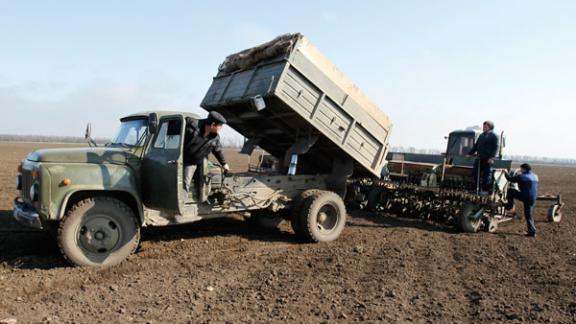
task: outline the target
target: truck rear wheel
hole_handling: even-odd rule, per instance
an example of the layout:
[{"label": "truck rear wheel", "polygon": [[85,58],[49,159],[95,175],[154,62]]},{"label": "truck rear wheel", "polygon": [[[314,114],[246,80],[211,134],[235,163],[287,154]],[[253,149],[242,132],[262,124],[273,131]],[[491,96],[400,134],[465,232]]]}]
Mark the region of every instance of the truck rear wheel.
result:
[{"label": "truck rear wheel", "polygon": [[69,210],[59,226],[57,241],[63,255],[72,265],[98,267],[115,265],[123,261],[136,250],[140,239],[140,227],[133,211],[124,203],[118,199],[107,197],[97,197],[82,200],[77,203]]},{"label": "truck rear wheel", "polygon": [[320,191],[305,199],[300,212],[300,228],[298,234],[307,241],[314,242],[328,242],[337,239],[340,235],[344,228],[346,220],[346,209],[342,198],[334,192],[326,191]]},{"label": "truck rear wheel", "polygon": [[292,203],[290,214],[290,220],[291,226],[294,232],[299,235],[301,231],[301,224],[300,226],[301,220],[300,213],[303,206],[305,200],[310,197],[322,191],[323,190],[317,189],[311,189],[303,191],[299,196],[296,197]]}]

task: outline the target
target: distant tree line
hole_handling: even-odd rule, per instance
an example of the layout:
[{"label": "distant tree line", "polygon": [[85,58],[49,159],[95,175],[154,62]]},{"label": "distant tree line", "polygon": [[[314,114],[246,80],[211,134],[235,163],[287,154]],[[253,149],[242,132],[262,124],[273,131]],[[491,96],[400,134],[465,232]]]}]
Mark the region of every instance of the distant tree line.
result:
[{"label": "distant tree line", "polygon": [[[0,141],[9,142],[28,142],[51,143],[86,143],[86,140],[82,137],[60,136],[23,135],[0,134]],[[522,155],[504,155],[504,158],[518,162],[524,162],[536,164],[574,165],[576,165],[576,159],[566,159],[528,156]],[[440,154],[441,150],[431,149],[420,149],[413,147],[408,147],[396,146],[391,148],[391,151],[396,152],[427,154]],[[244,142],[244,138],[238,137],[225,137],[221,139],[223,147],[228,148],[241,148]],[[111,139],[103,138],[96,138],[95,141],[99,144],[103,144],[108,143]]]},{"label": "distant tree line", "polygon": [[[61,136],[53,136],[31,135],[22,135],[0,134],[0,141],[9,142],[26,142],[49,143],[86,143],[86,141],[83,137]],[[227,148],[241,148],[245,140],[242,138],[224,137],[221,140],[222,145]],[[104,144],[110,142],[110,139],[106,138],[96,138],[95,141],[98,144]]]},{"label": "distant tree line", "polygon": [[[504,155],[503,158],[509,160],[516,162],[538,164],[570,165],[576,165],[576,159],[548,158],[550,157],[540,157],[521,155]],[[391,148],[391,152],[415,153],[422,154],[438,154],[443,153],[439,150],[431,149],[419,149],[412,147],[408,147],[396,146]]]},{"label": "distant tree line", "polygon": [[420,149],[413,147],[412,147],[393,146],[390,151],[394,152],[405,153],[429,154],[440,154],[441,152],[440,150],[432,149]]},{"label": "distant tree line", "polygon": [[[11,142],[26,142],[49,143],[86,143],[86,141],[83,137],[61,136],[53,136],[31,135],[18,135],[4,134],[0,134],[0,141]],[[99,144],[105,144],[111,140],[104,138],[96,138],[95,141]]]},{"label": "distant tree line", "polygon": [[504,155],[504,159],[513,160],[511,161],[518,162],[536,164],[543,164],[564,165],[576,165],[576,159],[565,159],[557,158],[539,157],[519,155]]}]

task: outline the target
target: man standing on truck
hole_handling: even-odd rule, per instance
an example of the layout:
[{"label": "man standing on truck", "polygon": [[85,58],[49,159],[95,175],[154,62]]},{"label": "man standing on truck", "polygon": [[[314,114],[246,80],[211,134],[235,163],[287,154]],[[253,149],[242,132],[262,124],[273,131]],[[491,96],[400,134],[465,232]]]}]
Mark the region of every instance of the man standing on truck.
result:
[{"label": "man standing on truck", "polygon": [[491,189],[491,180],[492,166],[494,163],[499,149],[498,136],[493,132],[494,124],[492,121],[485,121],[483,124],[483,133],[479,136],[470,152],[468,153],[470,156],[477,155],[477,158],[474,163],[473,172],[475,181],[477,181],[476,186],[482,190],[482,193],[487,194]]},{"label": "man standing on truck", "polygon": [[521,165],[519,174],[512,176],[507,172],[504,174],[507,180],[513,183],[517,183],[519,190],[510,188],[507,194],[507,203],[506,210],[514,212],[514,199],[517,199],[523,202],[524,206],[524,215],[527,223],[528,231],[526,236],[531,237],[535,237],[536,233],[536,230],[533,217],[533,212],[538,195],[538,176],[534,173],[533,173],[530,165],[526,163]]},{"label": "man standing on truck", "polygon": [[184,186],[186,191],[190,192],[192,181],[198,165],[211,153],[213,154],[226,172],[229,172],[229,167],[225,160],[222,150],[219,134],[224,124],[226,124],[226,120],[219,112],[211,111],[206,119],[198,120],[186,116],[186,126],[184,142]]}]

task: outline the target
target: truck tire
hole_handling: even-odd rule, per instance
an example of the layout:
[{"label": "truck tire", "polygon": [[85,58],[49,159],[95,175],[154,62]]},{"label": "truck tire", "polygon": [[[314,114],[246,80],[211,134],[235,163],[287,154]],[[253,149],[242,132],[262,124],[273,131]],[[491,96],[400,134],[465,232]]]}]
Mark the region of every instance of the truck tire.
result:
[{"label": "truck tire", "polygon": [[381,202],[381,198],[383,190],[381,188],[375,187],[369,193],[367,199],[367,207],[368,211],[372,212],[376,212],[381,211],[382,207]]},{"label": "truck tire", "polygon": [[312,196],[322,191],[323,190],[317,189],[310,189],[304,191],[298,196],[293,200],[291,208],[290,213],[290,220],[291,226],[293,230],[298,236],[301,231],[301,228],[300,224],[301,220],[300,213],[304,202],[307,198]]},{"label": "truck tire", "polygon": [[120,200],[109,197],[96,197],[81,200],[70,208],[60,223],[57,240],[60,249],[64,257],[73,265],[92,267],[104,267],[118,264],[124,260],[137,249],[140,239],[140,227],[133,210]]},{"label": "truck tire", "polygon": [[483,208],[479,207],[475,204],[471,203],[465,203],[460,213],[459,218],[459,226],[462,231],[466,233],[477,233],[482,223],[482,217],[475,217],[479,213],[483,213]]},{"label": "truck tire", "polygon": [[300,225],[299,236],[305,240],[311,242],[327,242],[332,241],[338,238],[343,230],[346,222],[346,209],[342,198],[334,192],[326,191],[320,191],[309,197],[303,203],[300,213]]}]

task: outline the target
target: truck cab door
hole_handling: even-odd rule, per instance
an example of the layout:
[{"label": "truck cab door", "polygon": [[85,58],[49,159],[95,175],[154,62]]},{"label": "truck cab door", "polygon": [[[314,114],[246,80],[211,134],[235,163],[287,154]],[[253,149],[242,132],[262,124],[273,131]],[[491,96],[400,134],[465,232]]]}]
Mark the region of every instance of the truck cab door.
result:
[{"label": "truck cab door", "polygon": [[143,161],[142,172],[142,193],[144,204],[148,207],[153,209],[168,210],[181,214],[183,203],[180,193],[183,188],[182,180],[183,178],[183,168],[182,149],[184,137],[184,121],[181,115],[170,116],[162,117],[158,124],[157,130],[152,139],[146,155]]}]

